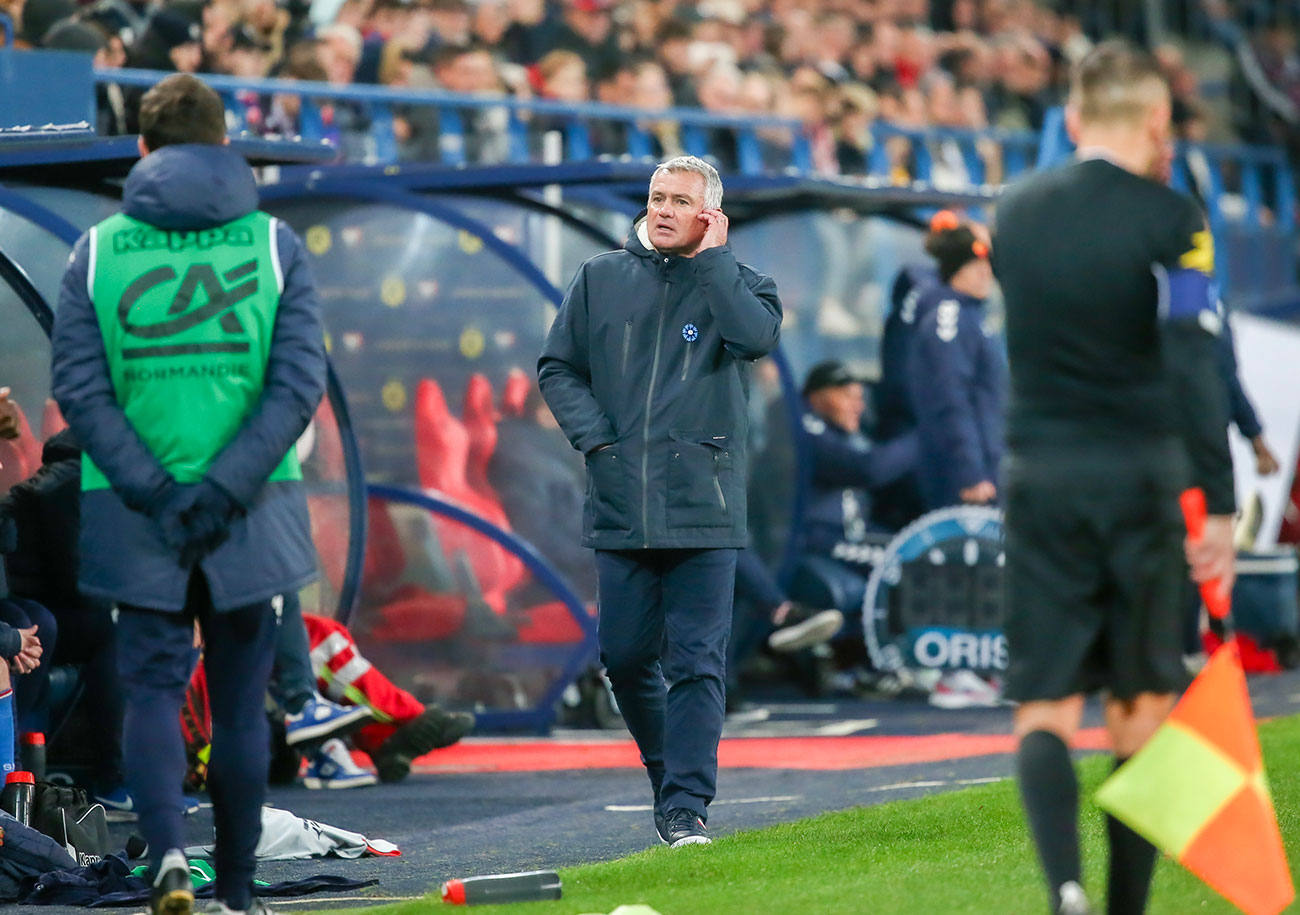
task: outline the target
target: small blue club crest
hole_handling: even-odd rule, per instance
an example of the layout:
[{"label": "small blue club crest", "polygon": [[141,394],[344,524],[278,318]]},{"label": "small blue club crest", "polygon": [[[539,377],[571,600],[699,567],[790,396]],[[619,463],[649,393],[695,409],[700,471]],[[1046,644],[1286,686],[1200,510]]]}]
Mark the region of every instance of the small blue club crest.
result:
[{"label": "small blue club crest", "polygon": [[687,323],[682,329],[682,336],[685,341],[689,342],[693,342],[698,338],[699,334],[698,328],[693,323]]}]

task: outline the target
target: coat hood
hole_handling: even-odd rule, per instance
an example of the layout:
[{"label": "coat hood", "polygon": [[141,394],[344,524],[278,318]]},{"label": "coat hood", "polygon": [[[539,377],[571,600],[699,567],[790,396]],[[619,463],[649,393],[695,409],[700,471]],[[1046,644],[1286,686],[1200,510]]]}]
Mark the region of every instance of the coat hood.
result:
[{"label": "coat hood", "polygon": [[165,147],[145,157],[133,167],[126,181],[124,192],[124,211],[126,215],[162,229],[191,230],[210,228],[228,223],[258,209],[258,193],[251,169],[241,155],[228,147],[203,144],[182,144]]},{"label": "coat hood", "polygon": [[648,210],[643,208],[633,220],[629,234],[624,249],[640,257],[651,257],[657,253],[649,241],[647,224]]}]

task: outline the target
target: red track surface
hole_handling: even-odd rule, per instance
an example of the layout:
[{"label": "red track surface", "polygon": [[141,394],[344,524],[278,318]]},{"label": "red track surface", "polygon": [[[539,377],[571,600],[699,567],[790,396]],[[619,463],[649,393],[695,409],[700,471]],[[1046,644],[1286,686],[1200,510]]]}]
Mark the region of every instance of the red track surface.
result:
[{"label": "red track surface", "polygon": [[[820,770],[845,770],[922,763],[1012,753],[1016,743],[1009,735],[947,734],[914,736],[804,737],[732,738],[721,741],[718,760],[723,768],[758,768]],[[640,758],[632,741],[563,742],[474,739],[418,759],[414,769],[424,772],[506,772],[628,768],[641,768]],[[1073,745],[1080,749],[1102,749],[1108,746],[1103,728],[1081,730]]]}]

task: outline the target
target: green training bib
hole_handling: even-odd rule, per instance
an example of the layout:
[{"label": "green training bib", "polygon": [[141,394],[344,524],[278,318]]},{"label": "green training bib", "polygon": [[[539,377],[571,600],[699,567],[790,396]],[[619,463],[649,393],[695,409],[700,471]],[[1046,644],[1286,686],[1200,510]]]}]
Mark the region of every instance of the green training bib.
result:
[{"label": "green training bib", "polygon": [[[237,433],[260,399],[283,281],[272,217],[260,211],[221,226],[199,231],[166,231],[119,213],[94,227],[90,234],[88,287],[103,338],[116,398],[137,433],[167,471],[180,483],[199,482],[216,456]],[[83,456],[82,490],[108,489],[110,483],[87,456]],[[270,480],[301,480],[301,471],[292,448],[271,475]]]}]

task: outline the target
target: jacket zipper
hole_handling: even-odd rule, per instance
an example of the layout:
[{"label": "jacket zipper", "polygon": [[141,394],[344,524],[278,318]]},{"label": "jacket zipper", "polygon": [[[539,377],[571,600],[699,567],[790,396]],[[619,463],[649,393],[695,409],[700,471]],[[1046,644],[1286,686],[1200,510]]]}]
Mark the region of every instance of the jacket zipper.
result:
[{"label": "jacket zipper", "polygon": [[648,467],[652,401],[661,354],[663,330],[668,302],[669,287],[666,282],[656,334],[656,340],[651,373],[646,399],[643,439],[642,472],[642,513],[644,548],[649,549],[648,499]]},{"label": "jacket zipper", "polygon": [[727,511],[727,505],[724,493],[720,484],[719,456],[715,448],[714,453],[713,481],[716,494],[721,508],[724,513]]},{"label": "jacket zipper", "polygon": [[632,328],[632,321],[628,320],[625,325],[622,348],[622,360],[620,374],[625,375],[626,373],[630,348],[630,344]]},{"label": "jacket zipper", "polygon": [[686,382],[691,362],[691,354],[694,346],[688,342],[686,347],[681,380]]}]

